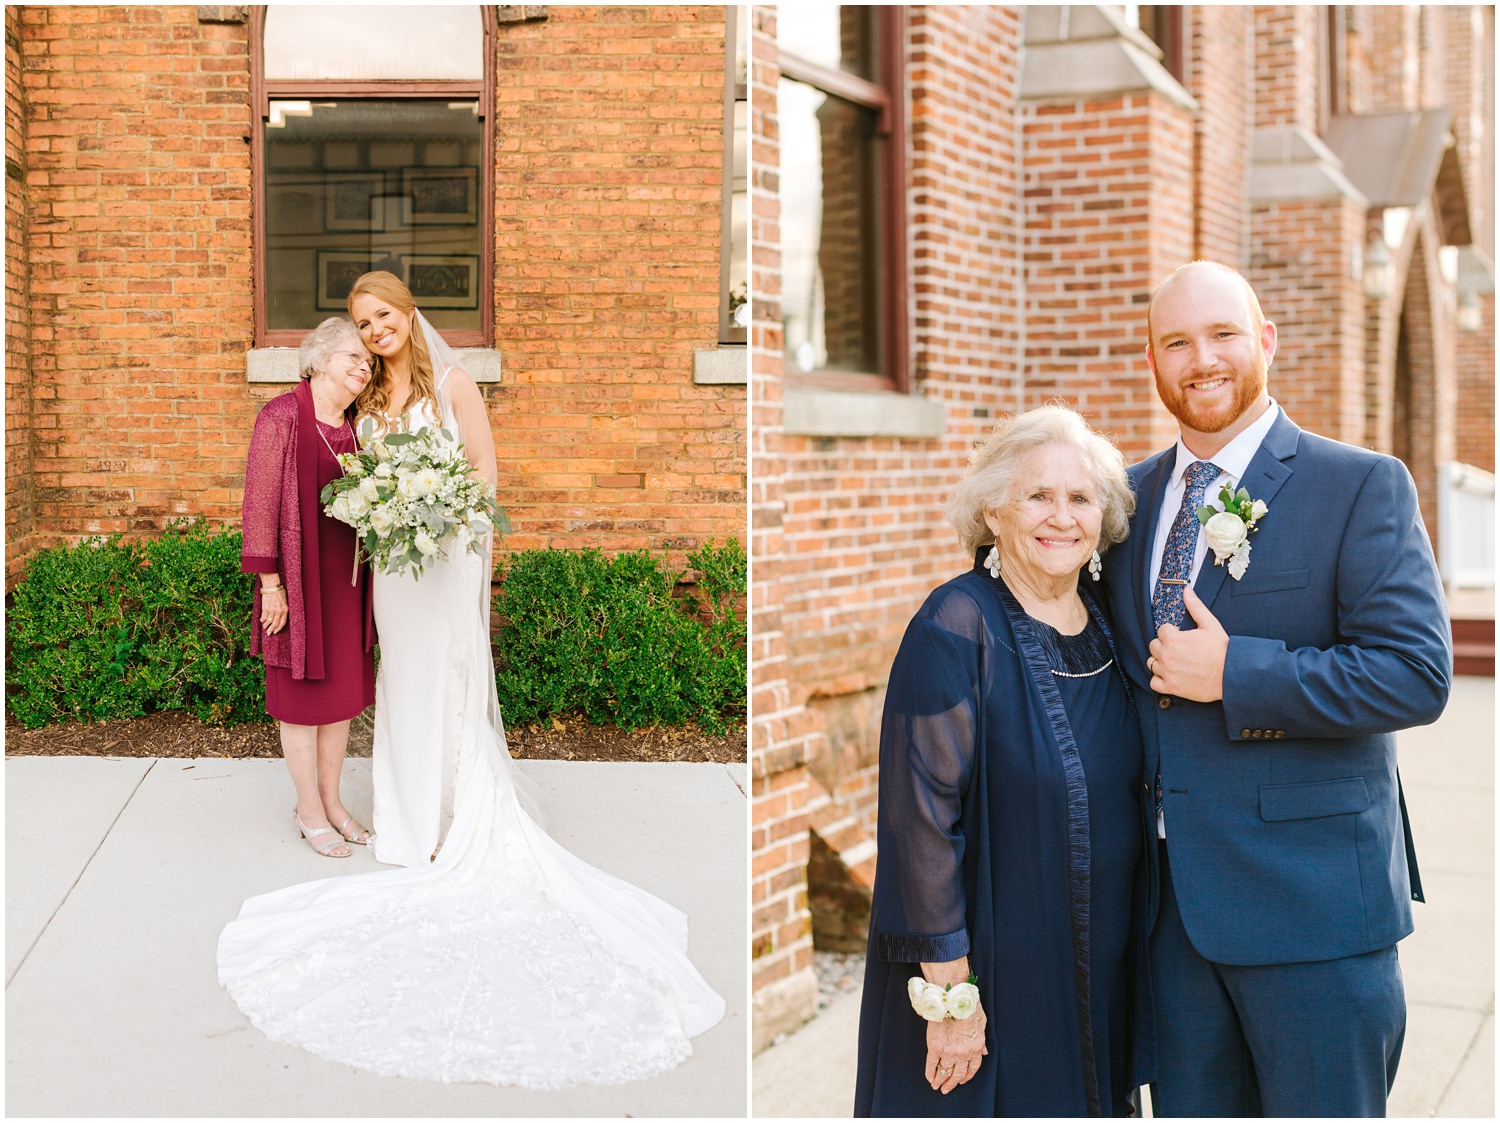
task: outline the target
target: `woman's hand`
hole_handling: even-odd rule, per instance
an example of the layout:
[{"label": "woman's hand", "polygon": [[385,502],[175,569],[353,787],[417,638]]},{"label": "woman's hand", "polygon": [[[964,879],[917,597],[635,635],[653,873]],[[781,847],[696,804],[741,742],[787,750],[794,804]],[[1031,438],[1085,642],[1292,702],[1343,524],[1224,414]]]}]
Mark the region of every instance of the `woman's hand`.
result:
[{"label": "woman's hand", "polygon": [[934,1089],[946,1094],[974,1076],[988,1050],[985,1041],[986,1016],[980,1003],[971,1017],[963,1020],[948,1019],[928,1023],[925,1078]]},{"label": "woman's hand", "polygon": [[268,585],[262,582],[261,593],[261,607],[260,622],[265,634],[276,634],[286,626],[289,618],[289,608],[284,584]]}]

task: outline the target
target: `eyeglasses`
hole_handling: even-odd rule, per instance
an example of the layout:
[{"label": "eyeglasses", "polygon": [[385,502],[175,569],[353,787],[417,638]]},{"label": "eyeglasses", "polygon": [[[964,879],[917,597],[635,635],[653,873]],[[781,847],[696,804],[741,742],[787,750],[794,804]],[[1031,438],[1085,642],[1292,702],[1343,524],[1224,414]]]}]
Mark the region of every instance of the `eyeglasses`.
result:
[{"label": "eyeglasses", "polygon": [[355,366],[363,366],[370,369],[371,360],[363,355],[348,351],[335,351],[334,354],[346,356],[353,360]]}]

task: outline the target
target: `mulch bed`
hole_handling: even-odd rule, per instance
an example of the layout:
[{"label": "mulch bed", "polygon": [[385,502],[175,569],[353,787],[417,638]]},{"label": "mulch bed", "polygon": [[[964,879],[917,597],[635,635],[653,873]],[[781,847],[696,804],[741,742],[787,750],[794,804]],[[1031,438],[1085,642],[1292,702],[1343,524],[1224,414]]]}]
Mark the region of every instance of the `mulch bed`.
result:
[{"label": "mulch bed", "polygon": [[[7,719],[5,730],[5,755],[92,756],[186,758],[195,757],[280,758],[281,752],[275,723],[252,723],[230,726],[209,726],[182,712],[166,712],[139,718],[102,721],[95,723],[70,722],[31,730]],[[572,719],[506,729],[509,748],[515,758],[615,762],[698,762],[741,763],[747,759],[747,741],[744,729],[714,736],[694,727],[654,728],[632,731]],[[349,756],[369,757],[372,740],[371,711],[364,713],[351,728]]]}]

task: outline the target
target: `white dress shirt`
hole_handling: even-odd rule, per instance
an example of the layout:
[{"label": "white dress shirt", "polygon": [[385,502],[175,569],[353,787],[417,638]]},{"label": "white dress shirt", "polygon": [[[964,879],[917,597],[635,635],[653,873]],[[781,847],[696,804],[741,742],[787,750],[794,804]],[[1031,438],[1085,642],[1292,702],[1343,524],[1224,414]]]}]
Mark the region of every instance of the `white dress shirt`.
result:
[{"label": "white dress shirt", "polygon": [[[1222,449],[1208,460],[1220,468],[1220,474],[1205,491],[1204,504],[1222,510],[1219,493],[1224,485],[1236,490],[1250,463],[1280,412],[1273,398],[1262,416],[1234,438]],[[1185,474],[1188,467],[1200,458],[1191,453],[1179,438],[1176,444],[1176,459],[1157,518],[1152,549],[1149,587],[1153,598],[1167,539],[1186,490]],[[1206,538],[1201,525],[1198,531],[1192,568],[1188,580],[1190,585],[1195,581],[1207,552]]]}]

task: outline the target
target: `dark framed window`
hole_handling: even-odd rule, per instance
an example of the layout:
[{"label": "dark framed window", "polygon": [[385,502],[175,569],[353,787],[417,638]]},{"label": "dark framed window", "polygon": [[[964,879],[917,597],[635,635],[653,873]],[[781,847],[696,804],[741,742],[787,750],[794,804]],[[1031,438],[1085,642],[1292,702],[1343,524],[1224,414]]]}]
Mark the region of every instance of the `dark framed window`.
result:
[{"label": "dark framed window", "polygon": [[749,5],[726,6],[726,58],[723,183],[721,243],[720,343],[743,343],[747,341],[750,308],[748,289],[748,237],[749,197],[748,138],[749,110],[748,93]]},{"label": "dark framed window", "polygon": [[1137,8],[1137,26],[1163,53],[1162,65],[1181,84],[1186,86],[1185,67],[1185,49],[1184,8],[1180,6],[1141,6]]},{"label": "dark framed window", "polygon": [[801,383],[847,389],[909,389],[905,252],[903,35],[904,8],[812,3],[782,6],[778,11],[780,190],[783,322],[786,376]]},{"label": "dark framed window", "polygon": [[423,312],[453,346],[489,346],[493,336],[493,10],[488,7],[380,7],[378,18],[363,18],[356,8],[276,5],[251,7],[252,95],[257,116],[252,138],[252,204],[256,346],[293,346],[323,318],[343,312],[352,280],[369,269],[387,269],[407,282]]},{"label": "dark framed window", "polygon": [[1348,82],[1349,78],[1348,39],[1351,30],[1346,7],[1339,5],[1326,6],[1320,28],[1321,43],[1318,88],[1319,133],[1326,135],[1329,124],[1333,119],[1348,114]]}]

